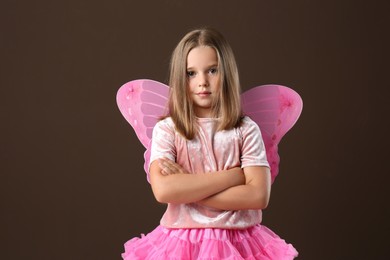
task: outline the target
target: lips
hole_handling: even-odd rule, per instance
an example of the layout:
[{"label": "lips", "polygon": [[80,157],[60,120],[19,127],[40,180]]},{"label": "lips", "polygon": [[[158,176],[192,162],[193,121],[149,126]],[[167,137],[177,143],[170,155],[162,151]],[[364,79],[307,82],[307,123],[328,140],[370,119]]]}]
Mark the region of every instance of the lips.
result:
[{"label": "lips", "polygon": [[206,91],[201,91],[203,92],[198,92],[197,95],[201,97],[206,97],[212,94],[210,93],[212,92]]}]

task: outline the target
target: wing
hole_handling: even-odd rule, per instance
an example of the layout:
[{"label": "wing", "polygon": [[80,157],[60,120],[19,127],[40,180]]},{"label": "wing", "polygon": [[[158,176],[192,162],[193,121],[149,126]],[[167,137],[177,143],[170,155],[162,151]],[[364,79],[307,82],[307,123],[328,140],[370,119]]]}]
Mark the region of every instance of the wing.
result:
[{"label": "wing", "polygon": [[279,163],[280,159],[278,153],[278,145],[282,137],[291,129],[298,119],[301,113],[303,106],[302,100],[298,93],[291,89],[280,85],[263,85],[251,89],[243,93],[241,99],[242,97],[243,112],[258,124],[261,130],[266,149],[267,156],[271,169],[272,183],[279,172]]},{"label": "wing", "polygon": [[144,156],[145,160],[144,168],[149,180],[148,169],[150,154],[150,147],[153,129],[160,117],[166,114],[166,105],[168,100],[169,88],[167,85],[156,81],[144,79],[146,80],[137,80],[131,81],[121,86],[117,93],[116,99],[119,109],[124,117],[132,127],[140,141],[146,149]]}]

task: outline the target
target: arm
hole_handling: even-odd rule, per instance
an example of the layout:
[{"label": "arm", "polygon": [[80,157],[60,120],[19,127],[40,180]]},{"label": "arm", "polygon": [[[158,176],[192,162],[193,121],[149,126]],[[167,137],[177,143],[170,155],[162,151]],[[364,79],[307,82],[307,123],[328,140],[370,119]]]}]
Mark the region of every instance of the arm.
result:
[{"label": "arm", "polygon": [[199,202],[201,204],[220,209],[227,210],[254,209],[262,209],[267,207],[269,201],[271,185],[271,178],[267,160],[265,148],[260,130],[257,124],[248,118],[244,118],[240,129],[242,136],[241,158],[240,159],[242,167],[243,167],[246,180],[245,184],[230,188]]},{"label": "arm", "polygon": [[178,153],[175,141],[176,134],[173,122],[167,119],[157,123],[153,130],[152,146],[150,159],[152,163],[149,168],[150,181],[155,198],[162,203],[189,203],[198,201],[210,196],[232,186],[242,184],[246,181],[241,169],[237,167],[229,170],[213,173],[205,173],[189,174],[179,165],[174,162]]},{"label": "arm", "polygon": [[225,210],[259,209],[263,209],[267,207],[270,198],[271,180],[270,172],[268,167],[255,166],[253,167],[248,167],[244,168],[244,172],[246,180],[245,184],[232,187],[218,193],[198,202],[203,205],[220,209]]},{"label": "arm", "polygon": [[237,167],[227,170],[209,173],[188,174],[186,171],[177,164],[167,159],[160,159],[152,162],[150,169],[150,177],[152,190],[157,201],[164,203],[189,203],[202,200],[226,189],[237,185],[244,184],[245,180],[245,177],[241,169]]}]

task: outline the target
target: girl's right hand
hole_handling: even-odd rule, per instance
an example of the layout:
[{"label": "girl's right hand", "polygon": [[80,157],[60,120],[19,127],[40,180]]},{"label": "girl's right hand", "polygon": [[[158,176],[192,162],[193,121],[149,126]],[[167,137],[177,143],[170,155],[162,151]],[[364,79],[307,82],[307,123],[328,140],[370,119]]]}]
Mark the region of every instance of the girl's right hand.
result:
[{"label": "girl's right hand", "polygon": [[227,173],[235,175],[233,176],[236,181],[236,184],[234,185],[241,185],[245,184],[246,181],[243,169],[240,167],[235,167],[228,170],[227,169]]},{"label": "girl's right hand", "polygon": [[235,167],[228,170],[229,173],[243,174],[244,173],[241,167]]}]

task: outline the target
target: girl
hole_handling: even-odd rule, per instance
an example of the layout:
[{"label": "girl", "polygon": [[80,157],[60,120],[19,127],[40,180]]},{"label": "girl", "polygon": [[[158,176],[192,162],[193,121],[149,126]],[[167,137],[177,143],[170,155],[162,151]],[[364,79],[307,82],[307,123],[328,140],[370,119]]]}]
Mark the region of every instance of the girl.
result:
[{"label": "girl", "polygon": [[152,146],[149,171],[152,190],[157,201],[167,204],[167,209],[161,220],[160,226],[145,236],[129,240],[125,245],[124,259],[186,259],[293,259],[298,253],[292,245],[286,243],[270,230],[261,224],[262,210],[267,207],[270,195],[271,182],[270,173],[263,142],[258,125],[249,118],[242,115],[241,107],[239,78],[236,63],[231,48],[221,34],[211,29],[202,29],[189,32],[179,43],[173,52],[170,69],[170,78],[169,115],[157,123],[153,131]]}]

